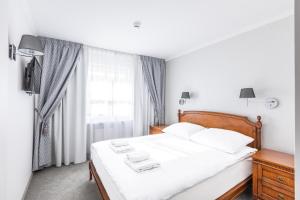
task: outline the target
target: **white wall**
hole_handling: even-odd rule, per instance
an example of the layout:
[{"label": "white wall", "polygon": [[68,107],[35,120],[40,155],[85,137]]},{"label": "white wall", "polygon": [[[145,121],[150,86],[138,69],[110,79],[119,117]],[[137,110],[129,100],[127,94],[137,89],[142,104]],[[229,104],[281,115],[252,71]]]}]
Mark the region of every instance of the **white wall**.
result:
[{"label": "white wall", "polygon": [[[294,153],[295,128],[294,111],[295,107],[294,78],[294,42],[293,37],[294,33],[293,18],[292,16],[276,22],[216,44],[199,50],[195,52],[167,62],[166,113],[166,118],[168,123],[177,122],[177,109],[190,110],[203,110],[224,112],[248,116],[251,120],[255,120],[257,115],[261,115],[263,124],[262,143],[263,147],[279,150],[290,153]],[[239,99],[240,88],[245,87],[253,87],[257,97],[249,102],[249,107],[246,107],[246,101]],[[279,99],[280,105],[277,109],[269,110],[265,108],[263,101],[265,97],[275,97]],[[192,91],[192,99],[183,107],[178,106],[178,100],[182,91]]]},{"label": "white wall", "polygon": [[300,199],[300,55],[300,7],[300,3],[299,1],[295,1],[295,56],[295,90],[296,112],[295,114],[296,132],[295,136],[296,142],[295,141],[296,147],[295,157],[296,161],[296,172],[295,170],[296,176],[296,188],[295,186],[296,192],[296,199]]},{"label": "white wall", "polygon": [[[31,176],[32,156],[33,120],[33,97],[28,95],[21,90],[22,86],[23,71],[26,64],[24,58],[17,56],[17,61],[8,60],[8,65],[4,65],[7,74],[1,74],[1,79],[5,79],[7,82],[7,108],[3,114],[7,120],[5,124],[1,125],[0,132],[5,131],[6,139],[6,170],[5,172],[7,175],[5,183],[6,197],[7,200],[21,200]],[[34,32],[31,20],[28,13],[26,0],[8,0],[8,42],[6,36],[6,47],[10,42],[18,46],[22,34],[33,34]],[[7,50],[4,55],[7,60],[8,55]]]},{"label": "white wall", "polygon": [[7,57],[8,45],[7,37],[8,39],[7,18],[8,20],[7,13],[7,1],[0,1],[0,37],[0,93],[0,128],[1,126],[0,133],[0,200],[5,199],[6,194],[5,193],[6,187],[5,189],[6,175],[6,165],[4,164],[6,160],[6,134],[4,133],[7,133],[5,124],[6,124],[5,116],[7,103],[7,81],[8,61]]}]

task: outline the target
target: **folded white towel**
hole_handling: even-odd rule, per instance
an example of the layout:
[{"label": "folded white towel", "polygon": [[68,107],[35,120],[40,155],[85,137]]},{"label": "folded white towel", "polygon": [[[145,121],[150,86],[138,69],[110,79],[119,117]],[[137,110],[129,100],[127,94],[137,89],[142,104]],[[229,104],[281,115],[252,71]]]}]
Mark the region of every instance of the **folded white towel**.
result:
[{"label": "folded white towel", "polygon": [[116,140],[111,140],[111,144],[116,147],[126,146],[129,145],[128,141],[127,141],[123,139],[118,139]]},{"label": "folded white towel", "polygon": [[132,151],[134,148],[133,147],[129,145],[125,146],[122,146],[116,147],[112,145],[110,145],[111,149],[116,153],[124,153]]},{"label": "folded white towel", "polygon": [[160,163],[157,162],[151,159],[145,160],[146,161],[137,162],[133,163],[128,160],[126,158],[124,162],[132,169],[137,172],[142,172],[148,170],[149,170],[160,167]]},{"label": "folded white towel", "polygon": [[149,159],[150,156],[149,153],[142,151],[137,151],[127,154],[127,159],[131,162],[139,162],[144,161],[148,159]]}]

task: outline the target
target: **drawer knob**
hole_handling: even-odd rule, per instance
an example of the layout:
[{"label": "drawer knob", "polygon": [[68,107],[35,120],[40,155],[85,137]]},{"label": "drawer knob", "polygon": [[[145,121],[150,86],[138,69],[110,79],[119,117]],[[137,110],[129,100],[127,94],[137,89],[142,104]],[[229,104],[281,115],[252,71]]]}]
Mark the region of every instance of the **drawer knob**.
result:
[{"label": "drawer knob", "polygon": [[277,180],[282,183],[286,182],[285,181],[285,178],[281,176],[277,176]]},{"label": "drawer knob", "polygon": [[285,199],[283,194],[278,194],[278,199],[280,200],[284,200]]}]

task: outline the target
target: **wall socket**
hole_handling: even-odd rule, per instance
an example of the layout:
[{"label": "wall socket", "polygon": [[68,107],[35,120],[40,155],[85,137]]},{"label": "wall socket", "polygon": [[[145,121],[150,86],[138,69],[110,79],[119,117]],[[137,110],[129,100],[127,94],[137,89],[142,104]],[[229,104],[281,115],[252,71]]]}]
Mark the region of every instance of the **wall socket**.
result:
[{"label": "wall socket", "polygon": [[9,56],[10,60],[12,60],[16,61],[16,46],[13,44],[9,44]]}]

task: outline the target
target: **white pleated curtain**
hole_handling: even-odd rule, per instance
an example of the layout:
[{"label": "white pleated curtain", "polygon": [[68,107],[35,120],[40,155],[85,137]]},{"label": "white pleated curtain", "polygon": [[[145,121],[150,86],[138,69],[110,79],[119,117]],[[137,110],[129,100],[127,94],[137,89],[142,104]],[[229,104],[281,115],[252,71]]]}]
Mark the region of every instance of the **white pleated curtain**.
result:
[{"label": "white pleated curtain", "polygon": [[142,64],[139,56],[138,56],[136,69],[135,72],[134,98],[134,131],[133,136],[140,136],[149,134],[149,129],[150,125],[153,125],[155,120],[154,106],[152,101],[151,100],[150,91],[149,93],[148,87],[145,80],[142,68]]}]

